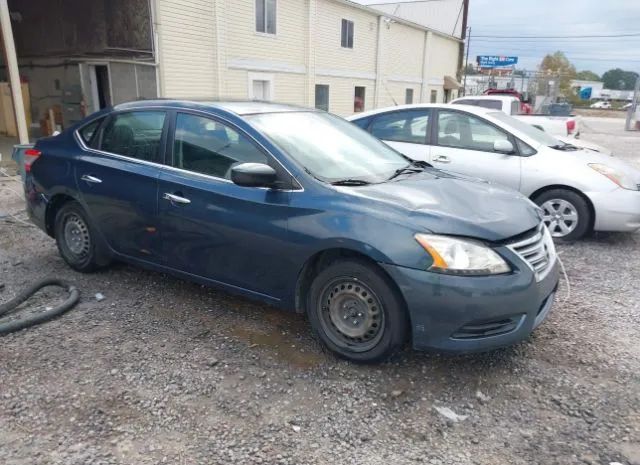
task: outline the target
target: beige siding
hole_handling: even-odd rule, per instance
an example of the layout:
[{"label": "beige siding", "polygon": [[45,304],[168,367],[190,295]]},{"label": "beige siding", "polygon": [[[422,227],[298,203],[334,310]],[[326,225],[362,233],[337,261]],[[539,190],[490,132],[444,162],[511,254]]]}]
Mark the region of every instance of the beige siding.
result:
[{"label": "beige siding", "polygon": [[157,0],[157,16],[159,39],[159,52],[162,95],[166,97],[211,97],[216,95],[216,74],[214,0]]},{"label": "beige siding", "polygon": [[[315,29],[315,64],[317,73],[328,70],[335,71],[375,74],[376,66],[377,31],[377,16],[373,14],[329,0],[318,0]],[[354,22],[354,38],[353,49],[341,48],[341,22],[343,18]]]},{"label": "beige siding", "polygon": [[424,52],[425,32],[400,23],[393,23],[389,28],[383,27],[385,53],[383,71],[385,80],[391,81],[403,78],[408,78],[422,80],[422,67]]},{"label": "beige siding", "polygon": [[[305,105],[305,89],[306,81],[304,75],[288,73],[270,73],[261,73],[272,79],[273,85],[273,100],[282,103],[298,105]],[[249,74],[254,73],[251,71],[230,69],[224,73],[224,77],[225,83],[224,88],[225,90],[221,97],[223,98],[244,99],[249,99]]]},{"label": "beige siding", "polygon": [[430,47],[431,56],[429,62],[428,79],[441,79],[446,75],[455,77],[457,73],[459,48],[459,43],[453,40],[444,38],[440,36],[434,35],[433,42]]},{"label": "beige siding", "polygon": [[224,2],[225,6],[224,10],[226,33],[226,54],[227,66],[232,67],[234,62],[240,59],[250,63],[253,58],[258,64],[266,61],[292,65],[304,66],[306,59],[307,16],[308,0],[277,0],[276,17],[276,35],[256,33],[255,14],[255,0],[218,0]]}]

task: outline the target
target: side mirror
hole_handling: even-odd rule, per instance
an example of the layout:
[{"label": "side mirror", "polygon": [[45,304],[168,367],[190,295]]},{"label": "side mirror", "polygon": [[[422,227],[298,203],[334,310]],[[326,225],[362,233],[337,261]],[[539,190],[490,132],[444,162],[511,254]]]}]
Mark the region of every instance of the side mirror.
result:
[{"label": "side mirror", "polygon": [[271,166],[259,163],[241,163],[231,168],[231,178],[232,182],[238,185],[246,187],[272,187],[275,183],[277,179],[277,173]]},{"label": "side mirror", "polygon": [[514,153],[514,148],[513,144],[509,141],[504,139],[499,139],[494,142],[494,144],[493,148],[495,152],[498,152],[508,154]]}]

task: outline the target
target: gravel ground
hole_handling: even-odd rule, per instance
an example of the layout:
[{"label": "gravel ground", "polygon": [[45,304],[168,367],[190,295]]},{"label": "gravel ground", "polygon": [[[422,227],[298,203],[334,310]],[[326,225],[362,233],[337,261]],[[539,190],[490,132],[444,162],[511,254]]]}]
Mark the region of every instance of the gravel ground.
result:
[{"label": "gravel ground", "polygon": [[[58,320],[0,339],[0,464],[218,464],[243,463],[288,464],[611,464],[640,464],[640,285],[640,234],[601,234],[579,243],[559,247],[572,287],[563,284],[558,301],[546,322],[525,342],[511,348],[473,356],[443,356],[406,350],[388,363],[371,367],[354,366],[320,350],[304,318],[166,276],[120,264],[99,274],[83,275],[71,271],[57,255],[54,242],[35,229],[7,219],[0,221],[0,300],[4,301],[31,280],[54,275],[76,282],[84,296],[78,307]],[[585,119],[584,137],[615,149],[616,154],[640,166],[636,151],[640,136],[620,130],[621,120]],[[18,212],[22,205],[13,193],[0,189],[0,212]],[[28,304],[39,309],[61,297],[54,291],[46,291]],[[452,421],[436,409],[445,407],[461,416]],[[93,296],[100,291],[106,298],[98,302]],[[0,187],[13,185],[5,179]]]}]

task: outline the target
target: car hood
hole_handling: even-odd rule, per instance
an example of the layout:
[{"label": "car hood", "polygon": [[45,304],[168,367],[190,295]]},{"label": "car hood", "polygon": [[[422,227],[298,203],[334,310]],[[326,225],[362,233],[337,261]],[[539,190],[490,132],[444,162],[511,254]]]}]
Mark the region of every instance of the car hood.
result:
[{"label": "car hood", "polygon": [[606,165],[630,176],[633,180],[640,184],[640,170],[639,170],[622,160],[612,155],[608,155],[590,150],[581,149],[581,150],[562,152],[583,163],[591,164],[593,163],[597,163]]},{"label": "car hood", "polygon": [[417,232],[421,231],[469,237],[490,241],[500,241],[519,234],[536,227],[541,221],[541,210],[519,192],[480,180],[451,174],[429,169],[422,173],[404,176],[393,181],[359,187],[344,187],[338,188],[343,192],[375,202],[383,203],[391,210],[396,220],[405,224],[409,223]]}]

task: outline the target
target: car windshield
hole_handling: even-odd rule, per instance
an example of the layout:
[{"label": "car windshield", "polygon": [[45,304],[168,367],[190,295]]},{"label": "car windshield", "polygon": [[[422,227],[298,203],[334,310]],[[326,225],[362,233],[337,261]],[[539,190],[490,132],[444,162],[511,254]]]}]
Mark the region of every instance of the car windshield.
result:
[{"label": "car windshield", "polygon": [[565,145],[564,143],[553,137],[542,130],[502,112],[492,112],[488,115],[521,132],[538,143],[547,146],[552,147]]},{"label": "car windshield", "polygon": [[397,152],[352,123],[335,116],[322,112],[300,111],[258,114],[249,116],[248,120],[267,137],[314,176],[326,182],[357,181],[369,183],[382,182],[392,176],[396,171],[409,165],[409,161]]}]

